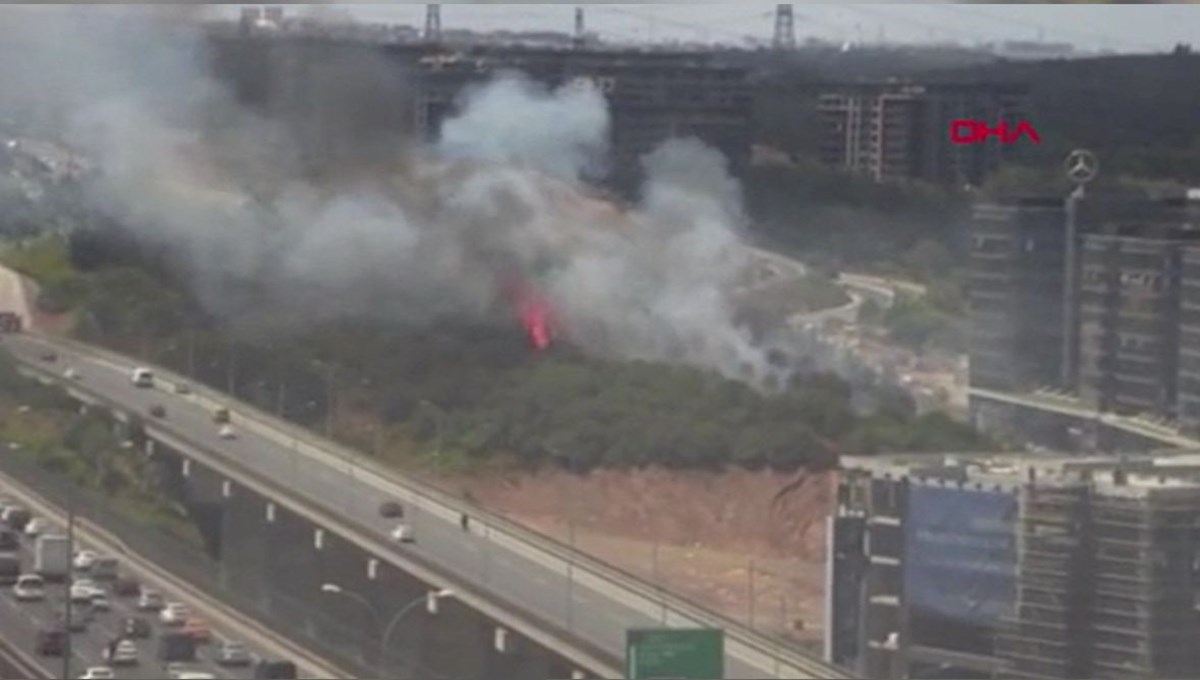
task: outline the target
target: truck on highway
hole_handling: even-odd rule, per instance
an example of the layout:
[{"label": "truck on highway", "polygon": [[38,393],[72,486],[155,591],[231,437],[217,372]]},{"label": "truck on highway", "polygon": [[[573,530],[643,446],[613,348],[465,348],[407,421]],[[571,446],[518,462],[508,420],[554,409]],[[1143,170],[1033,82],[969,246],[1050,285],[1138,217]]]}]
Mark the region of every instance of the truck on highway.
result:
[{"label": "truck on highway", "polygon": [[43,535],[37,538],[35,546],[35,552],[34,571],[48,581],[61,581],[65,579],[69,571],[71,560],[70,547],[66,536],[58,535]]}]

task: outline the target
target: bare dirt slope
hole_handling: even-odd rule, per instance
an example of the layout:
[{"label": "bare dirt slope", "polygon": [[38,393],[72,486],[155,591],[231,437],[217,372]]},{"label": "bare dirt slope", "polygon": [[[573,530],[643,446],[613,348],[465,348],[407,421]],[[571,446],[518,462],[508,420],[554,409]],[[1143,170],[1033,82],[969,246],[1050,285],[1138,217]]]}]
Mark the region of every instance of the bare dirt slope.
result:
[{"label": "bare dirt slope", "polygon": [[649,469],[629,472],[601,471],[583,477],[560,472],[513,474],[500,478],[467,477],[441,481],[454,485],[486,507],[575,546],[607,562],[651,580],[744,623],[814,644],[819,640],[823,606],[824,519],[830,506],[833,487],[830,475],[785,475],[768,472],[731,471],[720,474]]}]

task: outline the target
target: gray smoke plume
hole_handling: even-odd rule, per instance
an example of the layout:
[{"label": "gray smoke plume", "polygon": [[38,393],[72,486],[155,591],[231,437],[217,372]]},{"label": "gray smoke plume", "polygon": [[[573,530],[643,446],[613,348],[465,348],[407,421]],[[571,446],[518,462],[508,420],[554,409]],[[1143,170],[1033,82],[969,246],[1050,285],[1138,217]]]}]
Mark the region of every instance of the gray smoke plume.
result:
[{"label": "gray smoke plume", "polygon": [[[4,7],[0,23],[21,27],[23,58],[0,65],[2,103],[57,109],[54,121],[64,138],[91,158],[101,170],[88,199],[153,243],[166,247],[206,308],[234,323],[291,325],[351,316],[427,325],[444,317],[510,314],[503,289],[514,278],[531,281],[549,300],[567,339],[597,355],[691,363],[757,383],[772,373],[763,352],[736,323],[728,293],[745,265],[740,191],[719,154],[694,140],[670,140],[644,159],[646,182],[641,203],[623,210],[592,196],[583,181],[605,167],[610,121],[602,95],[584,83],[551,91],[511,74],[464,94],[460,114],[446,122],[436,143],[423,149],[415,140],[378,145],[354,123],[375,79],[389,78],[387,64],[358,61],[326,70],[326,82],[306,100],[328,109],[316,119],[337,122],[345,137],[336,140],[337,173],[318,181],[301,175],[302,155],[324,129],[259,115],[240,107],[203,61],[203,38],[186,22],[125,8],[113,24],[97,24],[85,9],[21,19]],[[52,76],[54,90],[38,87]]]}]

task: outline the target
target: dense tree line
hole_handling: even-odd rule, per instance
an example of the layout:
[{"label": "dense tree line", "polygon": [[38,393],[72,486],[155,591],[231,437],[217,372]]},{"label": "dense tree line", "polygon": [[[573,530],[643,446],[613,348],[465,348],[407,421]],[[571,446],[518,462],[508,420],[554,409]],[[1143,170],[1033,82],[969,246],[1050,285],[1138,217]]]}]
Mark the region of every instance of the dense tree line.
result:
[{"label": "dense tree line", "polygon": [[[343,322],[284,337],[250,339],[228,335],[221,327],[196,315],[185,296],[154,277],[123,262],[76,273],[75,310],[85,337],[177,370],[300,423],[320,429],[334,404],[340,416],[351,410],[377,420],[424,448],[471,463],[500,457],[526,465],[558,464],[572,469],[655,464],[678,468],[718,468],[725,465],[787,469],[834,466],[839,454],[905,449],[987,448],[995,445],[963,425],[947,420],[916,417],[903,396],[894,395],[871,414],[855,413],[848,385],[833,375],[812,374],[797,378],[786,392],[770,395],[699,369],[654,363],[606,361],[585,357],[564,343],[540,353],[531,349],[519,327],[446,323],[435,328],[411,328]],[[90,239],[70,239],[66,249],[93,248]],[[195,325],[185,331],[181,318]]]}]

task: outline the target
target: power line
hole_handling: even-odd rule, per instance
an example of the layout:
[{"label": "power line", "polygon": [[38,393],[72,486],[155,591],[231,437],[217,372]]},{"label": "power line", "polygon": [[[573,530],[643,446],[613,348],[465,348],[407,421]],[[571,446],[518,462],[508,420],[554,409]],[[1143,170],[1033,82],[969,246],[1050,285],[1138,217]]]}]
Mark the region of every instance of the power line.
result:
[{"label": "power line", "polygon": [[968,8],[955,5],[939,5],[938,9],[946,10],[965,15],[985,18],[991,21],[996,21],[1019,25],[1059,35],[1074,35],[1109,43],[1122,43],[1150,49],[1154,49],[1159,46],[1140,42],[1132,43],[1122,39],[1118,40],[1114,36],[1060,26],[1047,26],[1045,23],[1013,16],[1004,16],[983,11],[974,7]]}]

